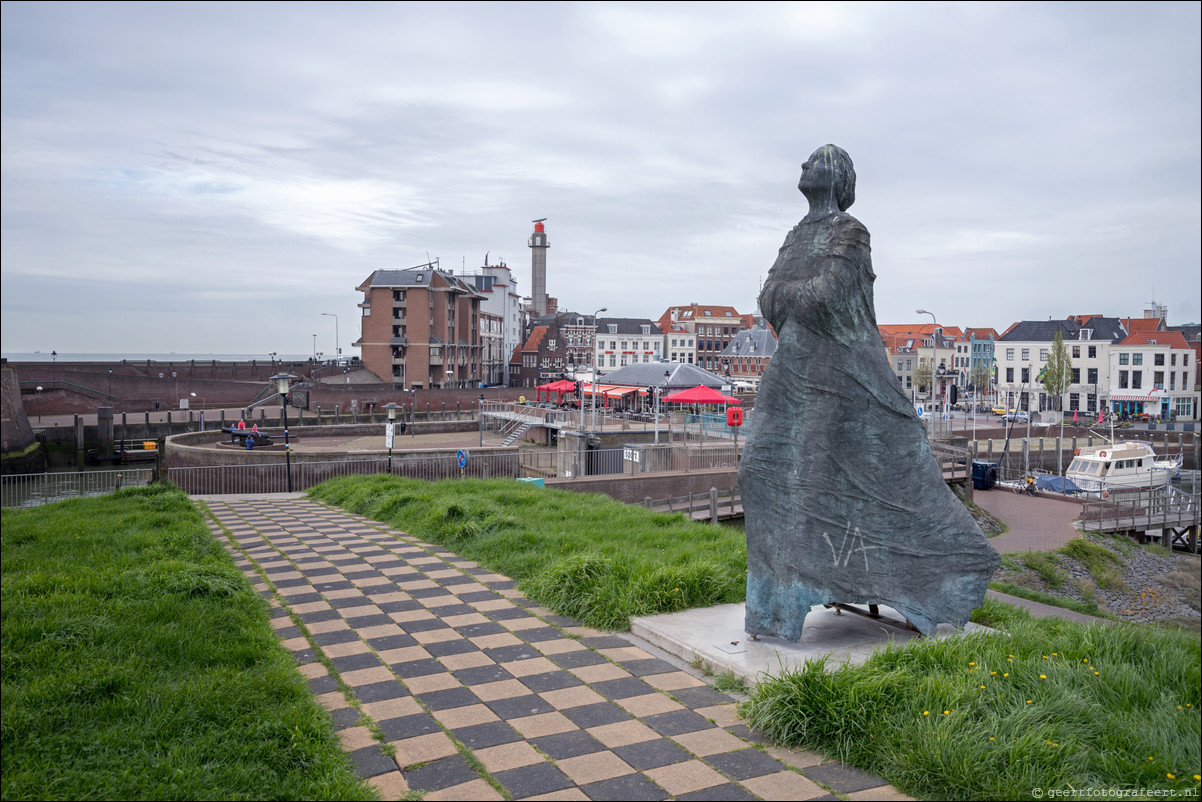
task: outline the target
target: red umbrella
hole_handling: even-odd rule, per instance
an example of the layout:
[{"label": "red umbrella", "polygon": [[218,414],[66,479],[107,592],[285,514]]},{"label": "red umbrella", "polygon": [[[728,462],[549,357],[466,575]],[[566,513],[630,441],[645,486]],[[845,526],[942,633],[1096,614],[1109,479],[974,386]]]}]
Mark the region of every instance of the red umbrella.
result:
[{"label": "red umbrella", "polygon": [[691,389],[677,392],[667,396],[662,400],[672,403],[724,404],[742,404],[739,400],[728,397],[718,391],[702,385]]}]

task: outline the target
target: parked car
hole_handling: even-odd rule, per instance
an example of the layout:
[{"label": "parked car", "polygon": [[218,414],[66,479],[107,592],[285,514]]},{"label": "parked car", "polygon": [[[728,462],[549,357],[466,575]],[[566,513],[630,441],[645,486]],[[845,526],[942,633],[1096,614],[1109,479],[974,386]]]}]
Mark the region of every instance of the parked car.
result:
[{"label": "parked car", "polygon": [[1011,422],[1026,423],[1030,420],[1028,413],[1024,411],[1009,411],[1004,417],[1004,421]]},{"label": "parked car", "polygon": [[1005,415],[1009,412],[1010,413],[1017,412],[1016,408],[1012,408],[1008,409],[1003,405],[996,405],[992,407],[991,412],[994,414],[1001,416]]}]

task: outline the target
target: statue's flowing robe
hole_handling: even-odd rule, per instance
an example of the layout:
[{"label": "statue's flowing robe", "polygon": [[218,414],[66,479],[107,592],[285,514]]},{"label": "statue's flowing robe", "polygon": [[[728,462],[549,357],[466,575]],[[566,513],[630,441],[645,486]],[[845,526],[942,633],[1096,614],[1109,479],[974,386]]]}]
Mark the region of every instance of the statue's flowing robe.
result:
[{"label": "statue's flowing robe", "polygon": [[761,309],[779,336],[778,348],[764,374],[754,408],[754,422],[738,473],[745,511],[748,563],[746,632],[799,640],[806,615],[812,605],[827,603],[881,603],[899,611],[926,635],[942,622],[961,626],[979,603],[1000,560],[964,506],[946,486],[920,420],[892,370],[874,318],[869,233],[856,218],[841,212],[801,223],[788,234],[760,296]]}]

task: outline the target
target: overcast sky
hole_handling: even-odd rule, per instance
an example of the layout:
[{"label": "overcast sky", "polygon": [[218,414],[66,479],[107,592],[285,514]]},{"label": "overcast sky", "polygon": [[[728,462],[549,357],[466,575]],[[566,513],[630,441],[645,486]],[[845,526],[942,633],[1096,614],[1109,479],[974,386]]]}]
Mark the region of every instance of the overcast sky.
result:
[{"label": "overcast sky", "polygon": [[1065,4],[559,4],[3,3],[2,351],[300,354],[334,350],[334,312],[344,355],[359,334],[358,285],[376,268],[408,268],[432,258],[456,272],[504,259],[529,294],[531,220],[548,218],[548,292],[571,310],[656,319],[670,304],[725,303],[749,313],[785,235],[807,209],[796,188],[801,162],[828,141],[848,150],[859,174],[854,213],[872,233],[878,323],[922,322],[918,307],[934,311],[940,323],[1004,329],[1014,321],[1087,313],[1137,317],[1151,299],[1168,305],[1171,325],[1202,320],[1200,278],[1200,4]]}]

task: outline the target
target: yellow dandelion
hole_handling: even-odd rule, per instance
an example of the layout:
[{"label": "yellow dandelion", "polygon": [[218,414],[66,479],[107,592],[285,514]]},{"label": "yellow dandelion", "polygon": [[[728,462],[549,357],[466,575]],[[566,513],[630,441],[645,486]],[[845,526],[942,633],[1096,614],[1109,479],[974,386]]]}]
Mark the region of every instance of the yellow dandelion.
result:
[{"label": "yellow dandelion", "polygon": [[1009,677],[1009,672],[1003,674],[1004,679]]},{"label": "yellow dandelion", "polygon": [[970,661],[969,666],[975,666],[975,662],[971,662]]},{"label": "yellow dandelion", "polygon": [[1089,662],[1088,658],[1084,658],[1083,661],[1084,663],[1088,663]]},{"label": "yellow dandelion", "polygon": [[1098,671],[1094,671],[1094,675],[1097,676],[1099,676],[1100,675]]},{"label": "yellow dandelion", "polygon": [[1026,704],[1031,704],[1034,702],[1031,700],[1026,700]]},{"label": "yellow dandelion", "polygon": [[995,739],[995,738],[991,736],[989,739],[989,741],[993,742]]},{"label": "yellow dandelion", "polygon": [[1174,774],[1170,773],[1166,773],[1166,778],[1170,780],[1172,780],[1176,779]]},{"label": "yellow dandelion", "polygon": [[923,716],[929,716],[929,711],[924,711],[923,714]]},{"label": "yellow dandelion", "polygon": [[1186,706],[1188,708],[1192,708],[1192,703],[1187,703]]},{"label": "yellow dandelion", "polygon": [[1058,656],[1058,653],[1054,652],[1053,651],[1052,656]]},{"label": "yellow dandelion", "polygon": [[1048,655],[1043,655],[1043,659],[1047,660],[1048,659],[1049,659]]},{"label": "yellow dandelion", "polygon": [[1046,675],[1041,674],[1040,677],[1041,680],[1043,680],[1047,678]]},{"label": "yellow dandelion", "polygon": [[991,676],[996,676],[997,672],[995,671],[991,671]]},{"label": "yellow dandelion", "polygon": [[1198,774],[1194,774],[1193,777],[1195,781],[1202,781],[1202,775]]},{"label": "yellow dandelion", "polygon": [[1152,756],[1148,756],[1147,759],[1149,761],[1153,761],[1153,757]]},{"label": "yellow dandelion", "polygon": [[945,716],[950,714],[950,710],[946,710],[942,712]]},{"label": "yellow dandelion", "polygon": [[979,689],[985,689],[985,686],[980,684]]}]

